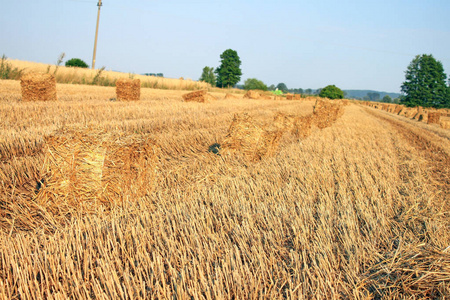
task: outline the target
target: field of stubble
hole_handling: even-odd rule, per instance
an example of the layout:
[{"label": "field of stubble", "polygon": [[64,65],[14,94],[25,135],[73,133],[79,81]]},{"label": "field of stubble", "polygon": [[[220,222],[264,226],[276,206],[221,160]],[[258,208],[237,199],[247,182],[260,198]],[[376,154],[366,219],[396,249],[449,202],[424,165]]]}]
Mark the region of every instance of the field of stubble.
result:
[{"label": "field of stubble", "polygon": [[[259,162],[250,162],[240,156],[219,156],[207,151],[208,147],[223,140],[235,112],[247,112],[262,122],[270,123],[276,111],[305,116],[312,112],[314,101],[222,100],[224,93],[212,93],[220,99],[210,104],[181,102],[182,91],[142,89],[141,101],[130,103],[108,101],[115,96],[114,88],[70,85],[58,85],[58,103],[20,103],[20,85],[14,81],[0,81],[0,298],[7,299],[250,299],[443,298],[450,297],[450,131],[354,104],[346,107],[344,115],[329,128],[314,129],[312,135],[302,141],[285,133],[276,156],[265,158]],[[162,148],[161,166],[153,192],[145,198],[136,199],[121,207],[95,214],[80,214],[61,220],[32,203],[43,160],[42,146],[43,137],[66,125],[94,126],[109,130],[149,134]]]}]

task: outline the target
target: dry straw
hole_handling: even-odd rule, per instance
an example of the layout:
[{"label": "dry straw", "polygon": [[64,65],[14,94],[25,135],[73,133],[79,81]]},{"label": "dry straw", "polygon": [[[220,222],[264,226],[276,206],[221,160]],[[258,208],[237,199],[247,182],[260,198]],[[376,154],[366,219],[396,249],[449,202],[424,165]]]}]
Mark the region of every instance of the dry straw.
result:
[{"label": "dry straw", "polygon": [[225,153],[230,152],[240,152],[247,158],[252,161],[256,161],[266,156],[270,156],[276,153],[283,133],[282,130],[274,129],[275,130],[268,129],[259,124],[257,124],[253,118],[246,113],[241,114],[235,114],[232,122],[229,128],[227,136],[222,143],[221,148]]},{"label": "dry straw", "polygon": [[116,81],[116,90],[117,100],[120,101],[136,101],[140,100],[140,80],[138,79],[125,79],[123,78]]},{"label": "dry straw", "polygon": [[438,112],[429,112],[428,115],[428,119],[427,123],[430,124],[439,124],[440,122],[440,118],[441,114]]},{"label": "dry straw", "polygon": [[255,90],[249,90],[249,92],[248,90],[244,96],[244,98],[251,99],[260,99],[261,97],[261,93],[259,91]]},{"label": "dry straw", "polygon": [[200,90],[202,91],[197,91],[188,93],[183,95],[182,97],[185,102],[193,102],[208,103],[212,101],[217,100],[216,97],[212,96],[213,95],[208,94],[206,90]]},{"label": "dry straw", "polygon": [[57,100],[56,83],[55,77],[53,75],[44,73],[30,73],[25,75],[21,77],[22,100],[25,101],[50,101]]},{"label": "dry straw", "polygon": [[44,151],[45,155],[43,168],[44,184],[36,198],[37,202],[45,207],[49,207],[52,212],[57,214],[61,209],[66,210],[73,208],[88,211],[96,209],[101,205],[110,207],[123,201],[126,197],[135,200],[149,192],[155,180],[159,158],[159,148],[153,140],[141,135],[135,135],[111,134],[105,131],[89,128],[77,129],[64,129],[54,135],[45,137],[46,146]]},{"label": "dry straw", "polygon": [[290,94],[286,94],[286,99],[289,100],[294,100],[294,95]]},{"label": "dry straw", "polygon": [[232,94],[228,93],[225,95],[225,99],[237,99],[238,97]]},{"label": "dry straw", "polygon": [[321,129],[331,126],[337,119],[343,115],[344,111],[343,107],[339,102],[333,103],[328,100],[322,100],[318,99],[315,104],[313,114],[313,124],[317,126],[320,130]]},{"label": "dry straw", "polygon": [[312,119],[313,121],[312,115],[304,116],[297,116],[284,114],[279,112],[274,116],[273,125],[276,128],[282,131],[289,131],[294,135],[299,138],[305,138],[311,135],[312,123]]}]

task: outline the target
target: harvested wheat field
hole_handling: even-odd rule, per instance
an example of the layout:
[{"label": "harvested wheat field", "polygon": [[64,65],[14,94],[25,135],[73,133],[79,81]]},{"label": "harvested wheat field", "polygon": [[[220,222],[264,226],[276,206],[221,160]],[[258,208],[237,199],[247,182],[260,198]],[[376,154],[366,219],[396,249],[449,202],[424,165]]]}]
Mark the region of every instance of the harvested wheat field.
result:
[{"label": "harvested wheat field", "polygon": [[[365,106],[353,104],[333,109],[333,114],[317,109],[313,116],[314,101],[224,99],[226,92],[213,91],[218,100],[208,103],[184,102],[181,96],[189,92],[141,88],[140,101],[114,101],[115,87],[74,86],[57,84],[58,102],[21,101],[20,82],[0,80],[0,299],[7,299],[379,299],[447,299],[450,295],[450,130]],[[88,210],[74,204],[75,209],[56,210],[39,201],[39,193],[55,180],[44,172],[49,153],[49,137],[63,135],[66,128],[93,128],[108,136],[107,142],[116,145],[137,145],[137,141],[148,139],[158,152],[146,168],[151,168],[152,175],[142,192],[124,193],[120,200]],[[239,127],[242,133],[250,135],[253,122],[264,128],[276,127],[275,120],[285,129],[272,152],[256,160],[248,159],[243,148],[237,147],[225,155],[222,145]],[[70,172],[93,176],[97,190],[104,185],[100,163],[117,161],[108,155],[103,143],[95,142],[101,146],[94,148],[77,146],[77,155],[89,158]],[[132,163],[119,174],[128,180],[144,167],[140,148],[127,154]],[[122,143],[113,136],[134,136],[133,141]],[[248,123],[237,124],[239,116],[249,116]],[[292,129],[298,126],[308,131],[301,134]],[[326,126],[316,120],[326,120]]]}]

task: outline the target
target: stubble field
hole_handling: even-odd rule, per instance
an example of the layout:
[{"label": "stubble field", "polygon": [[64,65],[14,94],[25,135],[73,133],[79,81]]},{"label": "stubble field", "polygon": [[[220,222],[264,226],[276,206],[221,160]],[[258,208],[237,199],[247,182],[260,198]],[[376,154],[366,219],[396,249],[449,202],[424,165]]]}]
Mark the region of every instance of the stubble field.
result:
[{"label": "stubble field", "polygon": [[[270,123],[277,112],[299,115],[312,114],[314,101],[223,99],[224,93],[213,93],[219,100],[207,104],[182,102],[183,91],[144,89],[139,102],[118,102],[108,100],[116,96],[114,88],[58,84],[58,102],[20,102],[20,84],[15,81],[0,81],[0,228],[0,297],[6,299],[109,299],[113,298],[196,299],[239,299],[442,298],[450,296],[450,131],[356,104],[346,105],[344,115],[330,127],[320,130],[315,128],[309,137],[301,140],[287,133],[283,136],[277,155],[253,163],[239,155],[217,155],[209,151],[210,146],[223,141],[235,113],[247,112],[261,122]],[[93,127],[120,132],[150,135],[161,147],[161,166],[147,196],[129,201],[111,210],[56,216],[33,202],[43,163],[43,137],[63,127],[72,125]]]}]

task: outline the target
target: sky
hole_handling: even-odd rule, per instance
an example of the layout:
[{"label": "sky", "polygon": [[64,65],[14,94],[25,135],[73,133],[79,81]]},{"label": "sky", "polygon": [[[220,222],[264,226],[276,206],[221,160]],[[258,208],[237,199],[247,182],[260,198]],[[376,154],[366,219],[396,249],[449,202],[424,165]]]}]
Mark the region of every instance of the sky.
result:
[{"label": "sky", "polygon": [[[249,78],[256,78],[269,85],[283,82],[290,88],[316,89],[332,84],[344,89],[366,89],[389,92],[400,92],[406,68],[416,55],[430,54],[443,63],[447,75],[450,70],[450,0],[318,0],[314,1],[214,0],[205,1],[157,0],[103,0],[100,19],[96,67],[130,73],[163,73],[165,77],[174,78],[182,77],[198,80],[205,66],[216,67],[220,66],[220,54],[228,49],[236,50],[242,62],[242,83]],[[97,0],[0,0],[0,53],[14,59],[54,64],[63,51],[66,55],[66,60],[74,57],[83,59],[91,66],[97,16]]]}]

